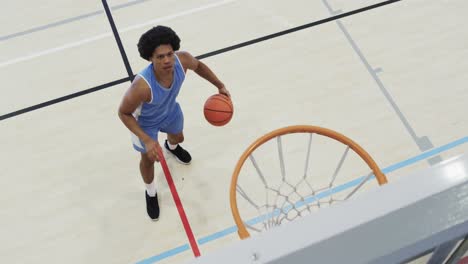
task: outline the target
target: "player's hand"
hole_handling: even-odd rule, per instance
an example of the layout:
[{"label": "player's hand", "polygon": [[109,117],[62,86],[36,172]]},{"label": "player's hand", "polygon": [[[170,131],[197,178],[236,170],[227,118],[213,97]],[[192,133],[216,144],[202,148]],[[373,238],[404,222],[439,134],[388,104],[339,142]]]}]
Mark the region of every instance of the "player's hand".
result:
[{"label": "player's hand", "polygon": [[223,94],[229,97],[230,98],[231,96],[228,90],[223,86],[222,88],[218,90],[219,92],[219,94]]},{"label": "player's hand", "polygon": [[149,159],[153,161],[159,162],[160,158],[159,155],[159,151],[161,151],[161,148],[158,142],[153,140],[154,139],[150,139],[145,142],[144,142],[147,153]]}]

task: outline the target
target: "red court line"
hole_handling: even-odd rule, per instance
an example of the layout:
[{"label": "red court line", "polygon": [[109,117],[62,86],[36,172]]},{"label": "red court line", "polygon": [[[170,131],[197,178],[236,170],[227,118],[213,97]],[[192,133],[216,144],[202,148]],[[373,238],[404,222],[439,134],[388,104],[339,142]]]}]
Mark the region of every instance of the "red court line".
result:
[{"label": "red court line", "polygon": [[192,249],[193,253],[195,257],[200,257],[200,252],[195,238],[186,215],[182,204],[178,194],[170,172],[163,154],[161,148],[158,148],[160,163],[164,173],[172,195],[180,216],[182,222],[187,236]]}]

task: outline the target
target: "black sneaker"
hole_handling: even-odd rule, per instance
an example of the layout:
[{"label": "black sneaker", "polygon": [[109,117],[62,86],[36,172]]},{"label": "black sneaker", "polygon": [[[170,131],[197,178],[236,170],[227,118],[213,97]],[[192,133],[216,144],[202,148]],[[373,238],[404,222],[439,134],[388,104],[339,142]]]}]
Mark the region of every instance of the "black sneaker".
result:
[{"label": "black sneaker", "polygon": [[185,164],[190,164],[191,160],[192,159],[190,154],[178,144],[176,148],[173,150],[172,150],[169,148],[167,140],[166,140],[164,145],[167,151],[173,155],[180,163]]},{"label": "black sneaker", "polygon": [[157,221],[159,218],[160,211],[158,202],[157,193],[156,194],[154,197],[150,197],[146,191],[145,190],[146,200],[146,206],[148,215],[153,221]]}]

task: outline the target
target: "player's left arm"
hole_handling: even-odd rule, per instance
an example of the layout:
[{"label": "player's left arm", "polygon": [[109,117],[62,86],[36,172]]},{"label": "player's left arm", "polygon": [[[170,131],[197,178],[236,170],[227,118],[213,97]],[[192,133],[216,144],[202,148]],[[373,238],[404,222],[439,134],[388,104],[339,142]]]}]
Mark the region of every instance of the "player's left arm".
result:
[{"label": "player's left arm", "polygon": [[208,81],[218,88],[219,94],[224,94],[230,97],[230,94],[223,83],[222,83],[211,69],[205,64],[194,57],[189,53],[185,51],[178,51],[177,54],[184,68],[192,70],[200,76]]}]

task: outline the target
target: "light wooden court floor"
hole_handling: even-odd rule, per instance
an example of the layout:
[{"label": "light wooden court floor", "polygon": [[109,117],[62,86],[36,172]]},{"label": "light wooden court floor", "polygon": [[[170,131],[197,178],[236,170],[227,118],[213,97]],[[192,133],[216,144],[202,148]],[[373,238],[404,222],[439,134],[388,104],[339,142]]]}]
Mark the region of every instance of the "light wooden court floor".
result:
[{"label": "light wooden court floor", "polygon": [[[465,1],[414,1],[399,2],[205,59],[231,91],[235,107],[235,116],[229,125],[221,128],[212,127],[205,121],[201,110],[205,99],[216,91],[207,82],[190,73],[179,97],[185,116],[186,147],[191,151],[195,161],[189,167],[167,160],[189,219],[202,253],[212,251],[237,238],[234,232],[217,233],[233,226],[227,195],[232,170],[242,152],[257,137],[279,127],[296,124],[318,125],[339,131],[361,144],[383,168],[402,165],[388,174],[389,181],[419,168],[428,166],[466,151],[468,124],[466,116],[467,88],[468,35],[464,26]],[[118,104],[129,83],[125,83],[0,121],[0,160],[2,239],[0,254],[2,262],[21,263],[133,263],[147,259],[163,263],[175,263],[192,258],[178,214],[161,170],[155,166],[162,209],[161,219],[156,223],[149,221],[144,208],[144,186],[138,172],[138,157],[131,147],[129,134],[116,115]],[[50,0],[37,7],[26,1],[5,2],[1,17],[0,76],[3,82],[0,100],[0,116],[125,77],[126,72],[106,17],[99,2],[76,3]],[[294,4],[281,1],[180,1],[111,1],[113,15],[134,73],[147,63],[138,57],[136,43],[141,34],[155,24],[165,24],[175,29],[182,38],[182,48],[198,55],[379,2],[377,1],[298,1]]]}]

